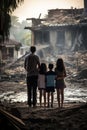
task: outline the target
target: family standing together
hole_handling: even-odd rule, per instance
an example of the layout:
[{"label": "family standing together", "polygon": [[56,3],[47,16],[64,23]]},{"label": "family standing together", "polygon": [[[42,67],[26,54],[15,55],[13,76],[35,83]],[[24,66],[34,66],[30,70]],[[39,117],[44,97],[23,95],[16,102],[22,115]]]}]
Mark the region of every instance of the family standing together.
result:
[{"label": "family standing together", "polygon": [[35,54],[36,50],[36,48],[35,46],[31,46],[30,49],[30,54],[27,55],[25,59],[24,66],[25,69],[27,73],[26,84],[27,82],[27,92],[28,100],[28,104],[31,108],[32,104],[34,108],[35,107],[37,103],[37,89],[38,87],[39,95],[39,102],[41,107],[42,105],[42,96],[44,100],[44,107],[53,107],[54,99],[54,94],[55,90],[57,93],[57,97],[58,105],[59,109],[61,107],[63,107],[64,99],[64,89],[66,86],[64,80],[64,79],[66,76],[66,72],[63,60],[64,59],[60,58],[57,59],[55,69],[54,66],[52,63],[49,63],[48,65],[45,63],[40,63],[40,61],[39,57]]}]

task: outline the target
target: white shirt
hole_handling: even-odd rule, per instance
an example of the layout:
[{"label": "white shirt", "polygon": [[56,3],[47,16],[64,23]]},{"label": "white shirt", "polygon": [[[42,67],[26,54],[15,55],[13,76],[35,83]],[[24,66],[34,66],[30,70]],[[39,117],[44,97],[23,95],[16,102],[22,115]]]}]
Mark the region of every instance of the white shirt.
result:
[{"label": "white shirt", "polygon": [[44,89],[45,89],[45,75],[43,74],[39,74],[38,77],[38,88],[41,89],[39,88]]}]

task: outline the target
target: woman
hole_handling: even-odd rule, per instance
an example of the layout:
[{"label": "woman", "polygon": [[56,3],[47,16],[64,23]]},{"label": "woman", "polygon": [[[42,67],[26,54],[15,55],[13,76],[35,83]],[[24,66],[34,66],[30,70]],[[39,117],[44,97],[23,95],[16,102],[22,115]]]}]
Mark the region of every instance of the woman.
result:
[{"label": "woman", "polygon": [[59,58],[56,63],[56,66],[55,71],[57,76],[56,79],[56,85],[57,95],[57,99],[59,108],[62,107],[63,107],[64,97],[64,89],[66,86],[64,80],[64,79],[66,76],[66,72],[63,60],[62,58]]}]

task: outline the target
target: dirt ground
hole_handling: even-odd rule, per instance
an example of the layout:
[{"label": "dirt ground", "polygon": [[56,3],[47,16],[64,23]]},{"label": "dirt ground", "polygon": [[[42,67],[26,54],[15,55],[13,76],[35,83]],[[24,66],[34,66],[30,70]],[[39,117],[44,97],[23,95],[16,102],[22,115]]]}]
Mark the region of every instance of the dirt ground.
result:
[{"label": "dirt ground", "polygon": [[14,115],[22,120],[25,124],[26,129],[29,130],[54,130],[52,129],[57,130],[86,130],[87,128],[87,103],[80,103],[64,104],[64,108],[59,109],[56,105],[56,103],[54,108],[42,108],[44,107],[40,108],[38,105],[36,108],[29,108],[27,104],[25,103],[15,103],[17,104],[10,105],[10,104],[6,107],[0,106],[3,108],[7,111],[13,115]]}]

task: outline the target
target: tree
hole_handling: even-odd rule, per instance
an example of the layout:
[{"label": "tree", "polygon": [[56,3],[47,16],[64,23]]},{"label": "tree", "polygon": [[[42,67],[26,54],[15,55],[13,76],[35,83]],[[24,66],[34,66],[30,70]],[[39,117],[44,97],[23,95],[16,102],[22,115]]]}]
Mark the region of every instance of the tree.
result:
[{"label": "tree", "polygon": [[29,26],[30,25],[31,27],[31,23],[29,23],[25,20],[24,20],[20,23],[17,16],[11,16],[11,22],[10,35],[13,39],[15,39],[19,42],[21,42],[23,46],[28,45],[32,44],[31,43],[31,31],[23,29],[26,27],[24,26]]},{"label": "tree", "polygon": [[10,16],[13,11],[17,8],[19,4],[20,4],[25,0],[0,0],[0,4],[1,2],[0,7],[0,43],[3,39],[3,41],[6,39],[8,39],[10,33],[11,21],[11,17]]}]

